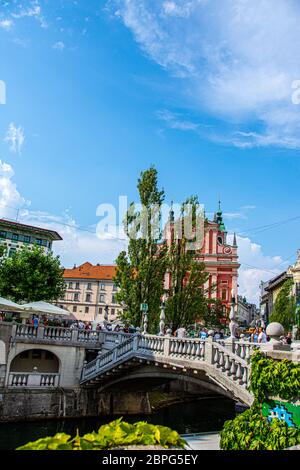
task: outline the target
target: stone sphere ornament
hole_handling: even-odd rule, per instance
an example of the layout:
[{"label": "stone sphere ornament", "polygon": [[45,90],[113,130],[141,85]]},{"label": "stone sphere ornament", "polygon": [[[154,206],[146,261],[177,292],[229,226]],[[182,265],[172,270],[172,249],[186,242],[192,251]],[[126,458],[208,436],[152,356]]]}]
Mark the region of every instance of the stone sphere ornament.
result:
[{"label": "stone sphere ornament", "polygon": [[281,324],[277,322],[273,322],[268,325],[266,329],[266,335],[270,337],[270,342],[273,343],[275,342],[278,343],[280,342],[280,337],[283,336],[284,336],[284,328]]}]

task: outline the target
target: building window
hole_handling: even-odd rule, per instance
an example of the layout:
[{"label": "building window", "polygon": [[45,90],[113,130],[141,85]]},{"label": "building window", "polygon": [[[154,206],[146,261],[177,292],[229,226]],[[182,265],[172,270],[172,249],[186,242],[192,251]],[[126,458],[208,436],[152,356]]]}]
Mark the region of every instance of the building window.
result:
[{"label": "building window", "polygon": [[73,311],[74,313],[77,312],[77,306],[73,306]]},{"label": "building window", "polygon": [[117,286],[115,285],[113,285],[113,292],[116,292],[117,290]]},{"label": "building window", "polygon": [[99,309],[99,315],[102,315],[103,314],[103,310],[101,306]]},{"label": "building window", "polygon": [[112,298],[112,302],[113,304],[118,303],[116,301],[116,297],[113,293]]},{"label": "building window", "polygon": [[41,247],[43,240],[41,239],[36,239],[37,246],[38,245],[40,245]]},{"label": "building window", "polygon": [[30,236],[24,236],[24,243],[30,243],[30,239],[31,240]]},{"label": "building window", "polygon": [[111,315],[114,316],[115,314],[115,309],[112,308],[111,311]]},{"label": "building window", "polygon": [[73,283],[71,282],[69,282],[69,289],[73,289]]},{"label": "building window", "polygon": [[86,314],[89,313],[89,307],[85,307],[85,312]]},{"label": "building window", "polygon": [[91,302],[91,294],[86,294],[86,302]]},{"label": "building window", "polygon": [[0,238],[6,238],[7,236],[7,232],[5,231],[0,231]]},{"label": "building window", "polygon": [[227,299],[227,290],[223,289],[222,292],[222,300],[226,301]]},{"label": "building window", "polygon": [[218,238],[218,244],[221,245],[223,244],[223,239],[220,235]]},{"label": "building window", "polygon": [[75,287],[77,290],[80,289],[80,284],[78,281],[76,284],[76,287]]},{"label": "building window", "polygon": [[104,296],[105,298],[104,294],[101,294],[100,297],[100,303],[104,303],[105,301]]},{"label": "building window", "polygon": [[100,288],[103,292],[105,289],[105,284],[102,283],[100,286]]},{"label": "building window", "polygon": [[12,240],[14,241],[18,241],[19,239],[19,235],[17,234],[12,234]]},{"label": "building window", "polygon": [[87,285],[87,290],[91,290],[92,289],[92,285],[93,284],[89,283]]},{"label": "building window", "polygon": [[74,301],[79,301],[79,293],[75,293],[74,296]]}]

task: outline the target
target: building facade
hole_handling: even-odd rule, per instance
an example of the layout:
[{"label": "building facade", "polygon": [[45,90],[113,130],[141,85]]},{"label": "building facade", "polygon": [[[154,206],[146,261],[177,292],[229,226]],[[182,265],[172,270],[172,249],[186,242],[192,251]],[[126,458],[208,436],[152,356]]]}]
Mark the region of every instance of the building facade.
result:
[{"label": "building facade", "polygon": [[70,311],[75,318],[87,322],[95,322],[99,323],[103,322],[105,313],[105,308],[108,308],[108,321],[113,322],[117,320],[120,312],[124,309],[117,303],[116,298],[117,288],[114,284],[113,279],[116,271],[116,267],[112,265],[94,265],[87,262],[80,266],[64,270],[64,278],[66,285],[66,290],[65,297],[57,302],[58,305]]},{"label": "building facade", "polygon": [[[230,310],[230,306],[233,292],[237,304],[238,286],[238,270],[240,266],[238,259],[236,236],[234,236],[232,245],[227,242],[227,232],[224,225],[222,212],[220,206],[212,222],[205,218],[202,229],[204,235],[198,238],[202,240],[195,250],[195,259],[205,264],[205,270],[209,275],[209,279],[204,287],[208,292],[208,296],[213,299],[218,299],[222,302],[224,309],[224,318]],[[174,214],[171,210],[170,219],[164,232],[166,243],[170,246],[174,241],[174,237],[172,233],[175,224],[174,219]],[[168,290],[171,285],[171,277],[167,272],[165,285]]]},{"label": "building facade", "polygon": [[268,322],[271,315],[278,295],[285,282],[290,279],[293,280],[292,291],[292,295],[294,295],[296,299],[297,305],[300,306],[300,251],[299,249],[297,255],[298,257],[296,263],[292,265],[285,271],[270,280],[265,282],[261,282],[260,289],[261,287],[260,304],[261,316]]},{"label": "building facade", "polygon": [[5,219],[0,219],[0,246],[6,247],[5,256],[12,256],[14,252],[19,250],[25,246],[32,248],[35,246],[39,246],[43,248],[46,253],[52,250],[53,241],[57,241],[62,240],[61,236],[57,232],[43,228],[27,225],[17,222],[10,221]]}]

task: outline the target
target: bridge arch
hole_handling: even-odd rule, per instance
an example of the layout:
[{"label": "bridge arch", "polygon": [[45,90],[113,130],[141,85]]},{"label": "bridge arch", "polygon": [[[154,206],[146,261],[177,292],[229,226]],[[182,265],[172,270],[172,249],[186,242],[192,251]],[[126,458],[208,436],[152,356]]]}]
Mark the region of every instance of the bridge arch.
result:
[{"label": "bridge arch", "polygon": [[30,349],[27,349],[19,353],[11,360],[9,370],[11,372],[35,372],[35,371],[43,373],[59,373],[60,369],[60,359],[52,352],[46,349],[34,348]]},{"label": "bridge arch", "polygon": [[[146,379],[154,379],[166,380],[166,382],[181,382],[186,383],[208,392],[218,394],[227,398],[235,399],[234,394],[220,385],[214,382],[208,376],[195,377],[184,374],[176,373],[172,371],[160,370],[152,370],[149,367],[149,370],[145,369],[141,371],[134,371],[126,375],[111,380],[97,387],[98,393],[101,393],[117,386],[123,386],[134,384],[135,388],[137,387],[138,381],[142,381]],[[145,389],[150,389],[146,384]],[[153,388],[155,388],[155,383],[153,383]]]}]

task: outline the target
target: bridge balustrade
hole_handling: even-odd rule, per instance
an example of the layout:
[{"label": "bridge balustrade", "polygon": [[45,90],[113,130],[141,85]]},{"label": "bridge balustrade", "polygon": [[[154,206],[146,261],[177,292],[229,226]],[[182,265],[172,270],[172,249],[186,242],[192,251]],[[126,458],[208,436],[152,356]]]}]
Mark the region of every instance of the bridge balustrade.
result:
[{"label": "bridge balustrade", "polygon": [[188,359],[205,361],[205,341],[198,339],[186,339],[170,338],[170,344],[169,351],[167,355],[171,357],[178,357],[178,358],[182,357]]},{"label": "bridge balustrade", "polygon": [[16,327],[16,331],[15,336],[19,338],[33,338],[37,337],[37,334],[38,328],[33,326],[34,325],[17,324]]},{"label": "bridge balustrade", "polygon": [[13,372],[9,374],[8,386],[10,387],[27,388],[25,387],[32,388],[40,388],[57,387],[59,384],[59,374],[51,373],[25,373]]},{"label": "bridge balustrade", "polygon": [[217,343],[212,343],[213,352],[212,353],[212,364],[218,368],[229,377],[230,377],[244,387],[246,387],[248,380],[249,364],[243,359],[233,353],[229,350]]}]

